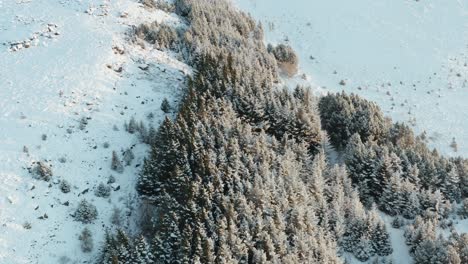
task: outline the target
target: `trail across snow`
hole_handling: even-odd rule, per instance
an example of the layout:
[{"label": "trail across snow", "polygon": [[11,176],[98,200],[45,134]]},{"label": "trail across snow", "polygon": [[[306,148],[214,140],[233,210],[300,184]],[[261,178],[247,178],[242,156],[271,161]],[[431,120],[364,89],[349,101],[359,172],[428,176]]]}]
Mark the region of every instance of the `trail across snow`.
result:
[{"label": "trail across snow", "polygon": [[[147,150],[146,146],[139,143],[138,139],[124,131],[123,123],[132,117],[157,126],[165,116],[158,106],[166,96],[172,103],[190,69],[169,54],[147,47],[143,49],[126,41],[124,33],[133,25],[137,25],[144,21],[156,20],[174,24],[180,23],[176,17],[159,11],[148,11],[134,0],[117,0],[53,1],[49,0],[9,1],[0,0],[0,234],[0,263],[69,263],[94,259],[107,228],[116,228],[109,222],[113,207],[121,208],[124,221],[121,225],[133,227],[132,216],[136,211],[134,185],[139,166]],[[99,213],[96,223],[87,225],[74,221],[71,216],[79,201],[84,198],[96,205]],[[110,170],[110,159],[113,149],[121,156],[121,150],[132,147],[137,159],[120,174]],[[46,161],[51,164],[54,175],[50,183],[34,179],[26,169],[35,161]],[[85,226],[92,230],[95,248],[92,253],[82,253],[79,244],[78,235]],[[99,198],[94,195],[94,188],[101,182],[106,183],[111,174],[117,179],[110,198]],[[72,184],[71,193],[64,194],[59,190],[58,183],[65,179]],[[88,124],[82,131],[79,126],[81,118],[87,118]],[[155,116],[151,119],[145,117],[151,113]],[[30,223],[31,229],[25,228],[25,223]],[[109,148],[104,147],[105,142],[109,142]],[[28,154],[23,151],[24,145],[28,150]],[[114,124],[119,130],[113,130]],[[41,137],[47,135],[46,141]]]},{"label": "trail across snow", "polygon": [[[468,1],[456,1],[434,0],[425,1],[403,0],[362,0],[356,1],[334,0],[300,0],[282,1],[260,0],[233,0],[240,9],[250,13],[257,19],[262,22],[268,43],[289,43],[299,54],[302,71],[314,85],[326,91],[340,91],[353,92],[378,103],[387,115],[391,116],[394,120],[412,123],[418,133],[426,131],[429,139],[429,145],[450,156],[468,156]],[[459,145],[457,153],[450,147],[453,137]],[[345,81],[345,86],[340,85],[341,80]]]}]

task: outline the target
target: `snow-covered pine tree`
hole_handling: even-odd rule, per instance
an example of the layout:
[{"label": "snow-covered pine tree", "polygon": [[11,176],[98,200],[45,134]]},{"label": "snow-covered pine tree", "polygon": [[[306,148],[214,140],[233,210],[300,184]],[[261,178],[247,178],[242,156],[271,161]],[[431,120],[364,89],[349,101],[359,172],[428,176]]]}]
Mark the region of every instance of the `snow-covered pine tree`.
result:
[{"label": "snow-covered pine tree", "polygon": [[459,185],[460,181],[460,178],[457,170],[455,166],[452,166],[452,167],[448,173],[447,173],[441,189],[446,198],[451,202],[460,202],[461,197],[461,193]]},{"label": "snow-covered pine tree", "polygon": [[119,173],[123,173],[124,169],[124,168],[122,164],[116,151],[114,151],[112,152],[111,169]]},{"label": "snow-covered pine tree", "polygon": [[401,183],[402,185],[402,178],[397,175],[392,175],[385,183],[385,185],[381,197],[379,201],[379,208],[386,213],[393,216],[400,214],[402,212],[403,202],[402,188]]},{"label": "snow-covered pine tree", "polygon": [[147,243],[146,238],[141,235],[134,241],[134,246],[129,263],[140,264],[148,264],[155,263],[153,253],[152,255],[152,250],[149,243]]},{"label": "snow-covered pine tree", "polygon": [[383,221],[379,220],[381,221],[377,222],[371,231],[370,238],[373,249],[377,255],[382,256],[387,256],[391,254],[392,254],[393,250],[391,245],[390,236],[384,225]]},{"label": "snow-covered pine tree", "polygon": [[367,261],[370,257],[374,256],[375,253],[370,240],[367,236],[364,236],[359,239],[355,242],[357,243],[353,252],[354,256],[360,261],[363,262]]}]

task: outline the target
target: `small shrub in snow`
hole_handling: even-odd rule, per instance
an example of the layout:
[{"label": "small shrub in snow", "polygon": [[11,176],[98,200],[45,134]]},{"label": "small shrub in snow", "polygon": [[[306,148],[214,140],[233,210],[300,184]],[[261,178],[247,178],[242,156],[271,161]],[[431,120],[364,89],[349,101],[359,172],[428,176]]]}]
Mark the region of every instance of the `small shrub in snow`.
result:
[{"label": "small shrub in snow", "polygon": [[60,163],[66,163],[67,159],[64,157],[60,157],[59,160]]},{"label": "small shrub in snow", "polygon": [[79,239],[81,242],[81,248],[83,252],[91,252],[93,249],[93,242],[92,235],[89,229],[85,227],[79,237]]},{"label": "small shrub in snow", "polygon": [[43,141],[46,141],[47,139],[47,135],[46,134],[42,134],[41,138],[42,138]]},{"label": "small shrub in snow", "polygon": [[33,169],[32,168],[32,173],[37,177],[40,179],[47,181],[49,181],[53,175],[52,171],[49,165],[46,164],[42,162],[37,162],[37,163]]},{"label": "small shrub in snow", "polygon": [[116,180],[114,176],[112,175],[110,175],[108,179],[107,184],[111,184],[116,182]]},{"label": "small shrub in snow", "polygon": [[95,206],[87,201],[88,200],[83,199],[79,204],[75,212],[74,216],[75,220],[84,223],[91,223],[95,220],[96,220],[98,214],[96,206]]},{"label": "small shrub in snow", "polygon": [[139,126],[138,124],[139,140],[140,138],[141,142],[145,142],[147,137],[148,137],[148,131],[146,127],[143,122],[144,121],[140,121]]},{"label": "small shrub in snow", "polygon": [[166,114],[170,112],[171,108],[171,107],[168,100],[165,98],[164,98],[161,105],[161,109],[165,114],[166,112]]},{"label": "small shrub in snow", "polygon": [[86,117],[82,117],[80,120],[79,128],[80,130],[84,130],[88,124],[88,119]]},{"label": "small shrub in snow", "polygon": [[152,22],[154,23],[143,24],[138,27],[135,32],[136,36],[140,38],[145,40],[150,43],[159,46],[159,48],[176,48],[179,40],[178,34],[176,30],[172,27],[168,25],[164,24],[159,24],[156,22]]},{"label": "small shrub in snow", "polygon": [[154,0],[142,0],[140,1],[145,7],[150,8],[156,8],[156,1]]},{"label": "small shrub in snow", "polygon": [[23,146],[23,152],[27,154],[29,153],[29,149],[25,146]]},{"label": "small shrub in snow", "polygon": [[452,142],[451,142],[450,146],[454,152],[457,152],[458,150],[458,145],[455,139],[456,138],[452,138]]},{"label": "small shrub in snow", "polygon": [[112,154],[111,169],[119,173],[122,173],[124,169],[122,164],[115,150],[114,152],[113,150]]},{"label": "small shrub in snow", "polygon": [[296,74],[298,70],[298,57],[294,51],[291,47],[283,44],[281,44],[274,48],[271,48],[273,54],[277,61],[279,66],[288,76],[292,76]]},{"label": "small shrub in snow", "polygon": [[107,185],[103,183],[100,183],[96,189],[95,191],[95,195],[98,197],[107,198],[110,196],[111,189],[110,186]]},{"label": "small shrub in snow", "polygon": [[110,146],[109,142],[104,142],[103,144],[103,148],[107,149],[107,148],[111,147]]},{"label": "small shrub in snow", "polygon": [[62,180],[59,187],[62,192],[65,193],[69,193],[71,190],[71,185],[67,182],[69,181],[63,180]]},{"label": "small shrub in snow", "polygon": [[23,224],[23,228],[28,230],[32,228],[32,226],[30,222],[26,222]]},{"label": "small shrub in snow", "polygon": [[123,154],[123,161],[126,166],[132,165],[131,164],[131,163],[135,157],[132,150],[130,148],[126,150],[125,150]]},{"label": "small shrub in snow", "polygon": [[140,2],[146,7],[150,9],[155,9],[153,8],[159,9],[166,12],[171,13],[175,11],[175,6],[172,4],[164,0],[141,0]]}]

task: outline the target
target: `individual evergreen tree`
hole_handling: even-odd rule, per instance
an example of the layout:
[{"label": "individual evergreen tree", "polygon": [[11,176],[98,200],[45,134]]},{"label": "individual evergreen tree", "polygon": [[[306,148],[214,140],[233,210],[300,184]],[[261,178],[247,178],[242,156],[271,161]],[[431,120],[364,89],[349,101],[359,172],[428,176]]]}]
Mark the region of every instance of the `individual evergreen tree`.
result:
[{"label": "individual evergreen tree", "polygon": [[419,198],[417,194],[417,191],[415,186],[408,181],[404,181],[402,184],[402,201],[401,214],[404,218],[409,219],[413,219],[418,215],[420,214],[421,208]]},{"label": "individual evergreen tree", "polygon": [[370,241],[367,237],[364,237],[357,241],[357,242],[356,246],[354,250],[354,255],[359,261],[364,262],[374,255],[374,251]]},{"label": "individual evergreen tree", "polygon": [[83,223],[90,223],[94,222],[97,218],[98,214],[96,206],[90,203],[85,199],[84,199],[82,200],[81,200],[76,209],[74,213],[74,217],[76,221],[79,221]]},{"label": "individual evergreen tree", "polygon": [[464,219],[468,218],[468,198],[464,198],[466,199],[463,199],[461,206],[458,211],[458,216],[459,214],[461,218]]},{"label": "individual evergreen tree", "polygon": [[345,152],[345,162],[351,178],[359,190],[361,199],[366,206],[370,207],[374,201],[374,199],[381,194],[379,191],[381,183],[377,177],[377,170],[376,155],[372,148],[364,145],[361,141],[359,134],[355,133],[350,139]]},{"label": "individual evergreen tree", "polygon": [[116,255],[114,256],[112,261],[114,261],[114,259],[118,259],[118,263],[130,263],[132,252],[131,239],[127,234],[126,232],[121,229],[120,228],[117,232],[115,239],[116,241]]},{"label": "individual evergreen tree", "polygon": [[135,243],[131,258],[130,263],[141,264],[148,264],[155,263],[154,261],[154,257],[152,253],[152,249],[143,236],[139,236],[134,243]]},{"label": "individual evergreen tree", "polygon": [[384,223],[380,220],[373,228],[373,230],[371,230],[371,234],[370,236],[373,249],[376,253],[377,255],[382,256],[387,256],[391,254],[392,254],[393,250],[391,245],[390,236],[388,232],[385,227]]},{"label": "individual evergreen tree", "polygon": [[443,184],[442,190],[445,196],[449,201],[454,202],[460,202],[461,196],[461,192],[459,186],[460,179],[456,168],[452,166],[452,168],[447,174]]},{"label": "individual evergreen tree", "polygon": [[402,211],[403,201],[402,192],[402,188],[401,183],[402,181],[400,177],[396,175],[392,175],[386,182],[383,192],[379,201],[379,208],[386,213],[393,216],[400,214]]},{"label": "individual evergreen tree", "polygon": [[127,132],[131,134],[133,134],[138,131],[138,125],[134,117],[132,116],[127,126],[126,127]]},{"label": "individual evergreen tree", "polygon": [[130,149],[125,150],[123,153],[123,161],[125,165],[126,166],[130,166],[135,157],[134,153],[133,153],[132,149],[128,148]]},{"label": "individual evergreen tree", "polygon": [[164,98],[161,104],[161,109],[164,113],[168,114],[171,110],[171,107],[169,101],[168,102],[167,98]]},{"label": "individual evergreen tree", "polygon": [[112,154],[111,169],[119,173],[123,173],[124,168],[120,160],[116,151],[113,151]]},{"label": "individual evergreen tree", "polygon": [[108,198],[110,196],[111,190],[110,186],[107,185],[103,183],[100,183],[95,190],[94,194],[98,197]]},{"label": "individual evergreen tree", "polygon": [[87,228],[85,227],[82,231],[79,237],[80,242],[82,251],[85,252],[91,252],[93,249],[93,241],[91,231]]}]

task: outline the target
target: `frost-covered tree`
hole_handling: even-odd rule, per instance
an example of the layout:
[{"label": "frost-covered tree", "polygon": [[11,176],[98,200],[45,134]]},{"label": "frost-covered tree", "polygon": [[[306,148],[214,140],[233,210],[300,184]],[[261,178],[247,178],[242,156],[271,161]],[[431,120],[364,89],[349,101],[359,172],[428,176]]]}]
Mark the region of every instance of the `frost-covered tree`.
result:
[{"label": "frost-covered tree", "polygon": [[119,173],[123,173],[124,168],[122,164],[116,151],[114,151],[112,152],[111,169]]},{"label": "frost-covered tree", "polygon": [[96,187],[95,192],[94,192],[97,197],[108,198],[110,196],[111,190],[110,186],[107,185],[103,183],[101,183]]},{"label": "frost-covered tree", "polygon": [[161,104],[161,110],[165,113],[167,114],[168,113],[171,111],[171,107],[169,101],[168,102],[167,98],[164,98]]},{"label": "frost-covered tree", "polygon": [[94,246],[93,241],[92,234],[90,230],[86,227],[82,230],[82,231],[79,237],[81,248],[83,252],[90,252],[92,251]]},{"label": "frost-covered tree", "polygon": [[96,206],[90,203],[85,199],[84,199],[79,202],[79,203],[74,213],[74,217],[76,221],[79,221],[83,223],[90,223],[95,222],[93,221],[97,219],[98,214]]}]

